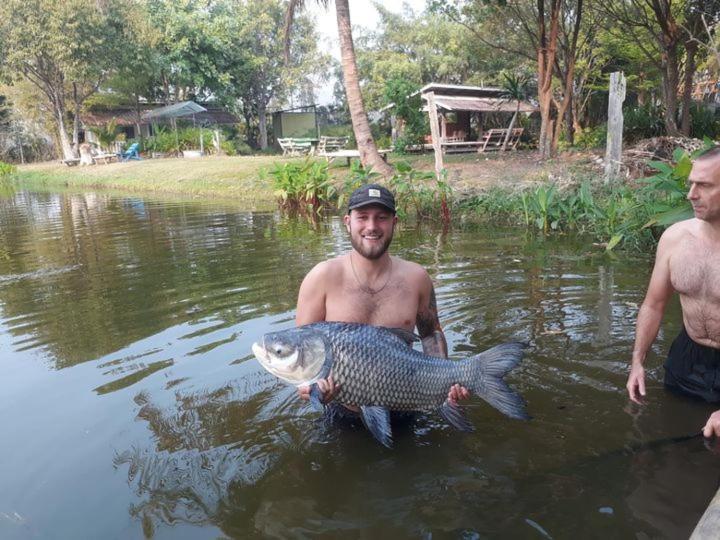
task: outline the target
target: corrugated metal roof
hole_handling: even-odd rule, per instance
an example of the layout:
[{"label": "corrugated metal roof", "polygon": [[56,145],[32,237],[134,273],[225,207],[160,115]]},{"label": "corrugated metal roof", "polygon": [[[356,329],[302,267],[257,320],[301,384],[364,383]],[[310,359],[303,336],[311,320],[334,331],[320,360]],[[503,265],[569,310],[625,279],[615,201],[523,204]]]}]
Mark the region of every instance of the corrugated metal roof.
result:
[{"label": "corrugated metal roof", "polygon": [[[515,112],[517,105],[517,101],[500,98],[480,97],[459,97],[435,96],[435,105],[440,109],[448,111],[498,112]],[[523,102],[520,102],[520,112],[529,113],[539,110],[529,102]],[[423,110],[427,110],[426,106]]]},{"label": "corrugated metal roof", "polygon": [[150,121],[162,118],[173,118],[182,117],[205,112],[207,109],[191,101],[184,101],[149,111],[143,114],[143,121]]},{"label": "corrugated metal roof", "polygon": [[[128,107],[120,107],[111,109],[86,111],[82,113],[81,118],[84,125],[89,126],[98,126],[108,124],[113,118],[118,126],[131,126],[136,124],[136,112]],[[227,110],[219,107],[207,107],[205,112],[196,113],[195,119],[198,124],[205,125],[229,125],[238,123],[240,120]],[[156,118],[149,118],[147,114],[159,109],[159,107],[152,108],[146,104],[140,111],[141,117],[141,124],[147,124],[155,120],[161,120]]]}]

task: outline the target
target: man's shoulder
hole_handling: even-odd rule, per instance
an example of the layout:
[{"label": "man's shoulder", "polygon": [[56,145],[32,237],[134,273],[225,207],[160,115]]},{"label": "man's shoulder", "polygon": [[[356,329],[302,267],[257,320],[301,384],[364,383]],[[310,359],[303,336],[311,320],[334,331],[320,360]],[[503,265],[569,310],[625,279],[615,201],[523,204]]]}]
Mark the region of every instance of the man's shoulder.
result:
[{"label": "man's shoulder", "polygon": [[316,264],[308,273],[305,278],[305,281],[312,281],[310,282],[320,281],[325,282],[334,276],[338,276],[343,267],[343,255],[335,258],[326,260]]},{"label": "man's shoulder", "polygon": [[667,228],[663,233],[660,240],[661,243],[666,245],[675,244],[690,236],[696,236],[698,232],[698,221],[695,217],[690,219],[684,220],[676,223]]},{"label": "man's shoulder", "polygon": [[424,267],[417,263],[410,261],[408,261],[396,256],[393,256],[393,262],[400,271],[401,269],[405,276],[406,275],[411,276],[415,278],[424,278],[429,276],[427,271]]}]

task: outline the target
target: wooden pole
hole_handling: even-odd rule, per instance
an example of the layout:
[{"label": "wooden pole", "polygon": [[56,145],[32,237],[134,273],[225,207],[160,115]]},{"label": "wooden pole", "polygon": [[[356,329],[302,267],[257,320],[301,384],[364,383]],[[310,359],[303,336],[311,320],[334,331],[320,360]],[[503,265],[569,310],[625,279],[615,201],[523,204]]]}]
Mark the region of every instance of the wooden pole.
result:
[{"label": "wooden pole", "polygon": [[720,489],[714,496],[692,534],[689,540],[714,540],[718,538],[718,531],[720,531]]},{"label": "wooden pole", "polygon": [[609,182],[613,179],[619,176],[622,157],[622,146],[623,120],[622,105],[625,98],[626,81],[623,72],[613,72],[610,77],[607,132],[607,140],[605,162],[605,183]]},{"label": "wooden pole", "polygon": [[439,131],[438,116],[433,92],[429,92],[425,94],[427,100],[432,142],[434,151],[435,163],[435,170],[437,179],[440,180],[444,168],[440,135]]}]

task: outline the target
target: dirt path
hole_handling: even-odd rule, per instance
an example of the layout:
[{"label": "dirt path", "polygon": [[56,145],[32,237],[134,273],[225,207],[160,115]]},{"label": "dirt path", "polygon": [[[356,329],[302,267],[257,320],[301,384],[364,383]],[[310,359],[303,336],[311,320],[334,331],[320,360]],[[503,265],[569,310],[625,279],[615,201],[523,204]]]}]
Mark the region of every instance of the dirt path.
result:
[{"label": "dirt path", "polygon": [[[502,154],[458,154],[445,156],[445,165],[449,172],[449,181],[457,196],[464,197],[495,187],[507,188],[512,187],[520,188],[535,183],[550,181],[563,185],[573,183],[578,183],[586,179],[599,179],[603,170],[593,161],[599,157],[598,153],[574,151],[565,152],[555,159],[540,161],[535,151],[519,151]],[[434,166],[434,159],[431,153],[409,159],[413,166],[423,170],[432,170]]]}]

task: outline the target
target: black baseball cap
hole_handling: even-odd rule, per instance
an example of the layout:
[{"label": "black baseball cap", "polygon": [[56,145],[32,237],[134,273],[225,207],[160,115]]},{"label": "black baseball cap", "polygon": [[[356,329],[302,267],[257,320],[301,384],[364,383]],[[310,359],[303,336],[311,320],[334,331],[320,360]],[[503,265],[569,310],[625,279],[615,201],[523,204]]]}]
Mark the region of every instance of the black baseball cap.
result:
[{"label": "black baseball cap", "polygon": [[370,205],[380,205],[385,207],[394,213],[396,212],[394,195],[385,187],[379,184],[366,184],[356,189],[350,196],[348,204],[348,213],[354,209]]}]

